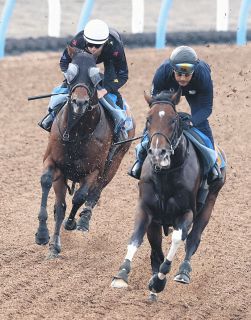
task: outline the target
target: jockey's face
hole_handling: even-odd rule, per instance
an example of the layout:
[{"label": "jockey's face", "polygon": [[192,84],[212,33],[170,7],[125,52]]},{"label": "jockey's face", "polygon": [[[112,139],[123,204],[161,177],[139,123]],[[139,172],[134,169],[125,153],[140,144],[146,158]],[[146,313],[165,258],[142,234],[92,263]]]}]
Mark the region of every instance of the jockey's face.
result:
[{"label": "jockey's face", "polygon": [[97,58],[101,53],[104,46],[104,44],[100,45],[91,44],[87,43],[87,47],[89,52],[95,56]]},{"label": "jockey's face", "polygon": [[192,77],[193,74],[186,74],[174,71],[175,80],[179,83],[179,85],[184,87],[187,86],[190,81],[191,81]]}]

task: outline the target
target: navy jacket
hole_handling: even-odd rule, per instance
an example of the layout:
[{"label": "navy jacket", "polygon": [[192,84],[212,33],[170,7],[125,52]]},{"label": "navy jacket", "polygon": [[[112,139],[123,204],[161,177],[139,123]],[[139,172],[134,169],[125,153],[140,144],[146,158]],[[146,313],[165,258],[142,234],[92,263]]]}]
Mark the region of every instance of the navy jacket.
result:
[{"label": "navy jacket", "polygon": [[[211,71],[209,65],[203,61],[198,61],[195,68],[192,78],[188,85],[182,88],[182,95],[185,96],[188,102],[191,109],[192,122],[194,126],[198,126],[208,118],[212,112],[213,102],[213,85],[211,77]],[[157,70],[154,76],[152,84],[152,95],[156,95],[158,93],[163,90],[175,89],[173,90],[177,91],[179,85],[175,79],[173,70],[170,64],[169,60],[166,60]]]},{"label": "navy jacket", "polygon": [[[100,55],[97,59],[96,63],[98,64],[104,62],[104,80],[103,87],[109,92],[115,92],[127,82],[128,78],[128,68],[126,58],[122,41],[120,36],[118,32],[114,29],[110,29],[109,39],[105,44]],[[70,46],[78,48],[82,50],[88,51],[85,40],[83,36],[83,31],[81,31],[70,41]],[[71,58],[68,53],[67,49],[65,49],[61,57],[60,62],[60,67],[63,73],[67,70],[68,66],[71,61]]]}]

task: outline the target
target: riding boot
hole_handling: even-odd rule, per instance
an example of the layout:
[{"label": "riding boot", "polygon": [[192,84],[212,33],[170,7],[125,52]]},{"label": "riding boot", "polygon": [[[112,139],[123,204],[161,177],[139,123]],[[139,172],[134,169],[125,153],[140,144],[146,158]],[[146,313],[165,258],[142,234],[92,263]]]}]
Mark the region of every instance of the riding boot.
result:
[{"label": "riding boot", "polygon": [[49,112],[38,124],[41,128],[49,132],[51,131],[51,127],[54,120],[54,118],[52,114],[52,112]]},{"label": "riding boot", "polygon": [[49,132],[50,132],[52,124],[54,120],[56,115],[60,110],[63,106],[67,100],[67,95],[68,97],[69,90],[66,83],[64,81],[63,84],[53,89],[52,94],[57,94],[51,96],[50,101],[48,106],[48,110],[49,112],[38,124],[40,127]]},{"label": "riding boot", "polygon": [[129,175],[134,178],[139,180],[140,178],[142,167],[145,159],[147,155],[147,147],[149,140],[146,130],[144,130],[144,136],[141,141],[136,147],[136,161],[133,165],[131,169],[128,171],[128,175]]},{"label": "riding boot", "polygon": [[143,163],[142,163],[138,160],[136,160],[136,161],[133,165],[131,169],[129,170],[128,175],[129,175],[134,178],[139,180],[140,178],[142,167]]}]

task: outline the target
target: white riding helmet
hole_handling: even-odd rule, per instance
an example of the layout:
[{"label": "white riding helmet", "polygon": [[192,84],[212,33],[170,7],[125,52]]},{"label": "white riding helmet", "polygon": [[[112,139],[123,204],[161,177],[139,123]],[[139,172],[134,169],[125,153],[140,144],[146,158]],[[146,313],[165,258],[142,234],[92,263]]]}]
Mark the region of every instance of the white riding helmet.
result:
[{"label": "white riding helmet", "polygon": [[86,25],[84,29],[84,38],[88,43],[99,44],[104,44],[107,40],[109,36],[109,30],[108,26],[104,21],[97,19],[92,19],[94,20],[90,20]]}]

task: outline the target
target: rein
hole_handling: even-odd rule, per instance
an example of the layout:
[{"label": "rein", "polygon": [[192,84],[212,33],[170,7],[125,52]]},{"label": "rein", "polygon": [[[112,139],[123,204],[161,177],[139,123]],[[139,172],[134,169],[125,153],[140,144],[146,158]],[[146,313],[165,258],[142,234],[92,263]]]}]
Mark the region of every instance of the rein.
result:
[{"label": "rein", "polygon": [[[92,105],[91,103],[93,98],[94,94],[91,96],[88,102],[88,105],[83,113],[79,115],[73,114],[72,113],[72,100],[70,99],[72,92],[71,90],[71,93],[65,105],[66,107],[67,105],[68,111],[67,128],[66,128],[63,133],[60,128],[59,122],[58,115],[56,117],[56,121],[60,136],[63,142],[72,143],[76,142],[77,138],[72,140],[70,140],[70,132],[73,127],[85,116],[87,112],[91,112],[95,109],[99,107],[99,104]],[[80,139],[84,139],[89,135],[96,129],[92,127],[89,133],[82,136],[78,135],[79,140]],[[100,116],[99,119],[98,124],[101,120]],[[88,90],[88,96],[90,91],[91,90]],[[74,87],[75,89],[78,85]]]}]

